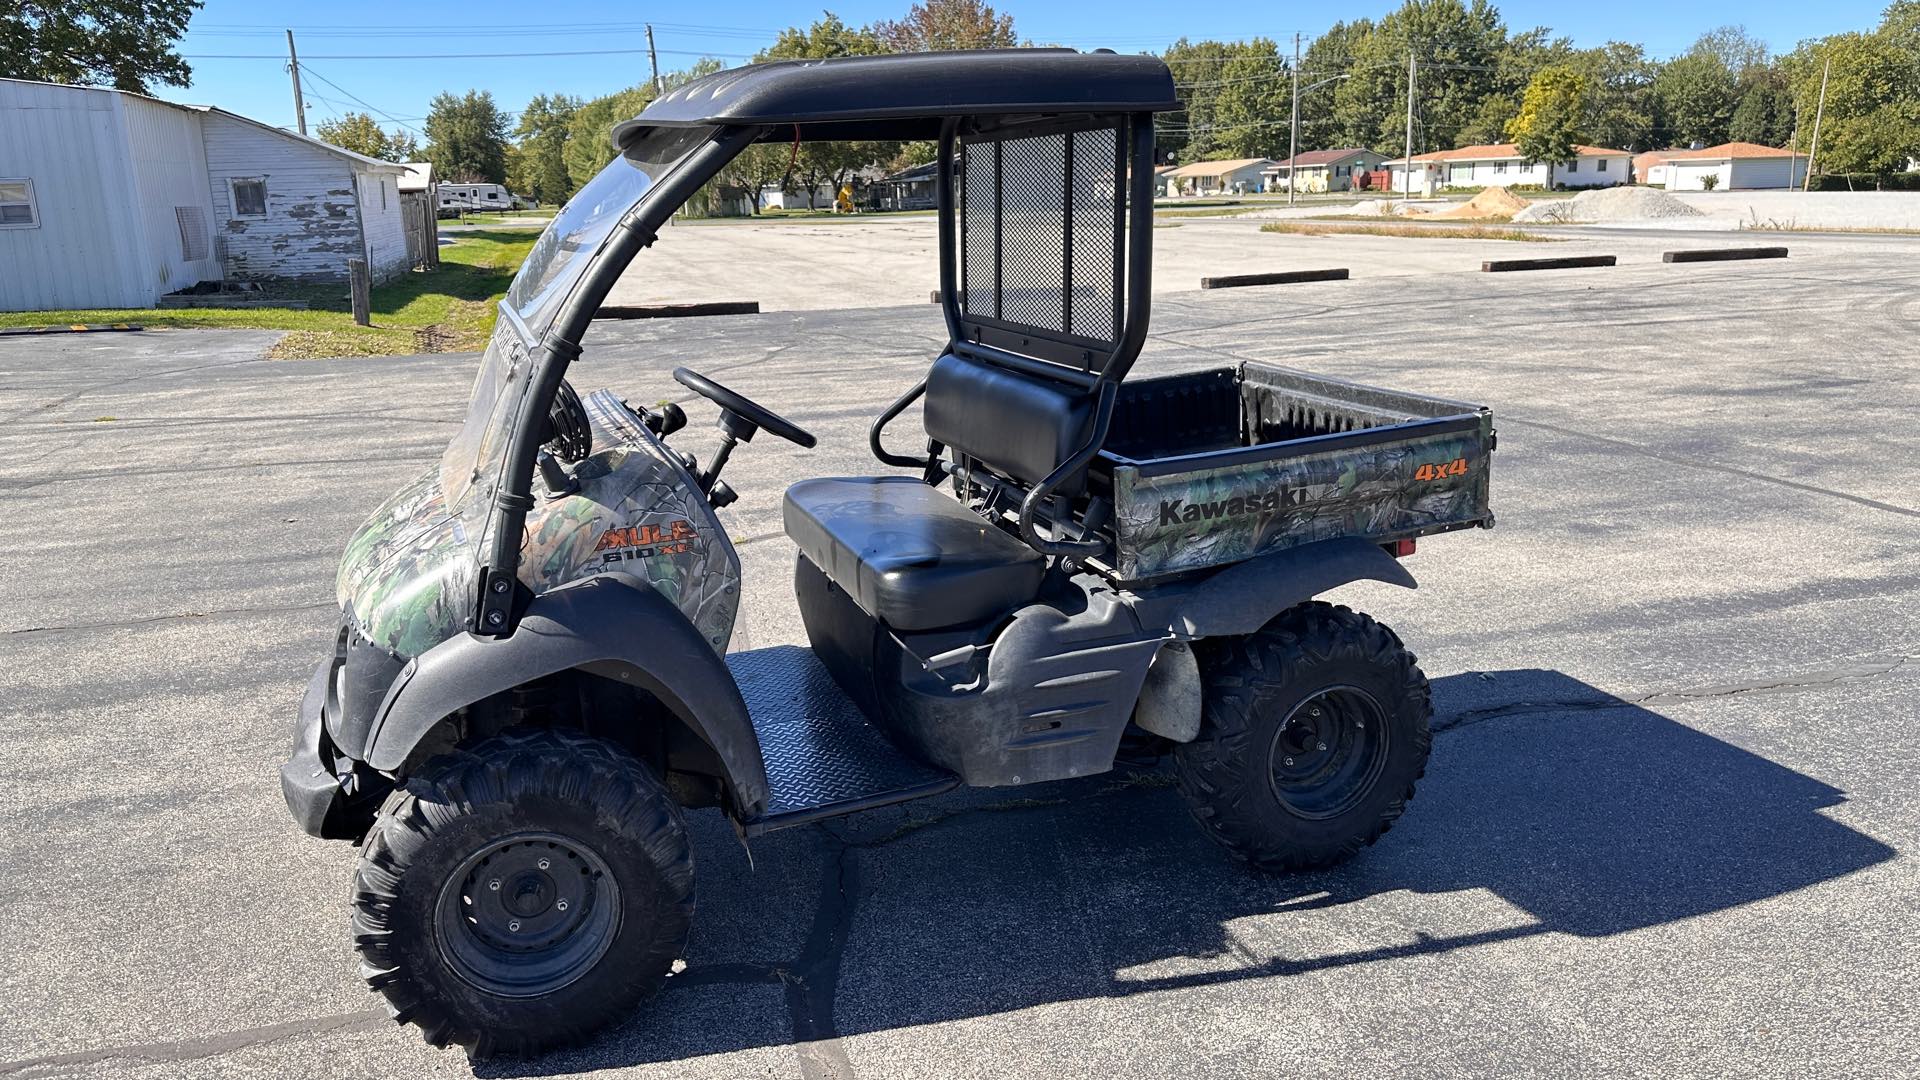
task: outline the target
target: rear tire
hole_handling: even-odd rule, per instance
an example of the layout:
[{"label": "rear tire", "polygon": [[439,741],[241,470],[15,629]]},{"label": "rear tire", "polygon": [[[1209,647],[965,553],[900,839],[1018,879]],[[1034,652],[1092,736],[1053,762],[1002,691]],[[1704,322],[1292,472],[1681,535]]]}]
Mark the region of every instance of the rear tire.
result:
[{"label": "rear tire", "polygon": [[429,1044],[462,1044],[473,1057],[521,1056],[580,1042],[658,990],[683,952],[693,915],[693,867],[682,812],[651,772],[620,748],[572,732],[545,730],[504,734],[431,761],[387,799],[367,836],[353,882],[352,922],[363,975],[399,1022],[416,1024]]},{"label": "rear tire", "polygon": [[1233,854],[1257,868],[1270,871],[1311,869],[1344,861],[1387,831],[1404,810],[1427,761],[1430,745],[1430,688],[1414,657],[1391,630],[1363,614],[1319,601],[1292,607],[1253,635],[1215,642],[1201,655],[1205,692],[1201,735],[1174,752],[1178,785],[1197,823]]}]

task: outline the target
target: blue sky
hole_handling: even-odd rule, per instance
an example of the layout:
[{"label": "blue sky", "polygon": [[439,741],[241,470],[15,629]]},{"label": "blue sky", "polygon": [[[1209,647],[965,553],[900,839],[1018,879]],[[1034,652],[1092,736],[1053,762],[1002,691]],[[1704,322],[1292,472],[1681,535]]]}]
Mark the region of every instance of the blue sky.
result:
[{"label": "blue sky", "polygon": [[[428,102],[440,90],[488,89],[510,111],[540,91],[595,96],[637,83],[647,76],[643,23],[654,22],[662,71],[682,67],[707,54],[735,63],[768,44],[781,27],[816,19],[817,7],[744,0],[722,4],[616,5],[558,0],[472,0],[431,6],[355,0],[282,7],[238,0],[207,0],[180,47],[195,69],[192,87],[161,91],[172,100],[216,105],[272,124],[292,126],[294,112],[282,30],[293,28],[307,75],[309,123],[366,106],[420,129]],[[1687,6],[1664,0],[1617,0],[1590,4],[1519,0],[1496,4],[1512,29],[1546,25],[1585,47],[1616,39],[1641,42],[1657,57],[1681,51],[1704,30],[1739,23],[1779,51],[1790,50],[1798,40],[1876,25],[1885,0],[1829,0],[1821,5],[1771,0],[1708,0]],[[1180,36],[1231,39],[1263,35],[1289,41],[1296,31],[1310,38],[1338,19],[1382,15],[1399,0],[1350,0],[1323,4],[1227,3],[1197,5],[1169,0],[1104,0],[1096,9],[1060,0],[1013,0],[1000,6],[1024,37],[1084,48],[1107,47],[1122,51],[1157,50]],[[832,10],[851,25],[900,15],[909,1],[833,5]],[[369,55],[568,53],[606,49],[603,55],[389,59],[348,58]]]}]

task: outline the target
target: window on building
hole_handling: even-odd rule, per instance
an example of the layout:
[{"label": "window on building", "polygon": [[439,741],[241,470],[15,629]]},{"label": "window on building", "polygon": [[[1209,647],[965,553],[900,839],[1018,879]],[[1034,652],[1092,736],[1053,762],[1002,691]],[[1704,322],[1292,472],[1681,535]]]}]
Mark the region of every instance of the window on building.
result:
[{"label": "window on building", "polygon": [[264,178],[231,178],[229,182],[231,191],[234,217],[266,217],[268,213],[266,183]]},{"label": "window on building", "polygon": [[1574,160],[1567,163],[1567,171],[1571,173],[1579,171],[1579,160]]},{"label": "window on building", "polygon": [[380,189],[381,205],[381,209],[384,211],[388,209],[388,182],[383,178],[378,181]]},{"label": "window on building", "polygon": [[176,222],[181,242],[182,260],[190,262],[208,258],[208,233],[206,215],[201,206],[176,206],[175,210]]},{"label": "window on building", "polygon": [[1496,174],[1502,174],[1506,173],[1508,164],[1506,161],[1497,161],[1494,165],[1493,172]]},{"label": "window on building", "polygon": [[1606,159],[1600,159],[1597,164],[1597,171],[1602,172],[1608,171],[1609,161]]},{"label": "window on building", "polygon": [[39,223],[32,182],[25,178],[0,178],[0,228],[36,228]]}]

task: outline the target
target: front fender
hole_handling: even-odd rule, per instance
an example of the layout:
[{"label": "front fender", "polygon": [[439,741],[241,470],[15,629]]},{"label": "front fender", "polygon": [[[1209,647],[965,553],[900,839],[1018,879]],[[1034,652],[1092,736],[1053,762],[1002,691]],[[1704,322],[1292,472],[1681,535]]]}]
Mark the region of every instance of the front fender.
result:
[{"label": "front fender", "polygon": [[739,813],[750,817],[762,811],[768,794],[765,767],[745,703],[727,666],[678,608],[644,581],[624,573],[603,573],[568,583],[534,598],[510,637],[492,638],[463,633],[441,642],[408,664],[395,680],[372,722],[365,759],[373,768],[392,773],[403,766],[420,740],[445,718],[473,703],[549,675],[578,668],[650,692],[715,751],[729,774],[724,778]]},{"label": "front fender", "polygon": [[1361,580],[1376,580],[1416,589],[1414,577],[1377,544],[1349,536],[1316,542],[1249,559],[1196,582],[1183,582],[1151,591],[1139,613],[1144,625],[1163,626],[1179,636],[1193,638],[1237,636],[1253,633],[1286,609],[1342,585]]}]

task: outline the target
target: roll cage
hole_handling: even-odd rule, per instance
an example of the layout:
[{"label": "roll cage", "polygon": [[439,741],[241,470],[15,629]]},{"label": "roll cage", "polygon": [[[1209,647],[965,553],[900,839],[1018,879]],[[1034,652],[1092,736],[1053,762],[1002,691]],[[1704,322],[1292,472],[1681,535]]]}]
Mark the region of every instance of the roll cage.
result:
[{"label": "roll cage", "polygon": [[1144,344],[1149,310],[1154,113],[1178,107],[1166,65],[1152,57],[1030,49],[785,61],[722,71],[674,89],[613,133],[623,155],[651,128],[711,128],[713,135],[652,185],[610,231],[534,349],[524,402],[508,439],[477,587],[475,633],[508,636],[531,597],[516,573],[546,412],[591,320],[616,280],[669,216],[751,144],[866,139],[935,141],[941,301],[950,340],[939,358],[1023,380],[1073,419],[1059,448],[1043,457],[1045,468],[1006,466],[964,444],[972,421],[950,424],[947,444],[934,436],[922,455],[896,455],[882,445],[885,426],[928,391],[931,373],[881,414],[870,428],[870,448],[884,464],[922,469],[930,483],[946,472],[983,473],[1020,492],[1017,532],[1034,549],[1054,557],[1095,554],[1098,542],[1041,535],[1042,524],[1070,518],[1059,493],[1073,487],[1106,440],[1118,388]]}]

